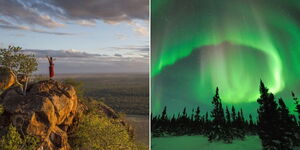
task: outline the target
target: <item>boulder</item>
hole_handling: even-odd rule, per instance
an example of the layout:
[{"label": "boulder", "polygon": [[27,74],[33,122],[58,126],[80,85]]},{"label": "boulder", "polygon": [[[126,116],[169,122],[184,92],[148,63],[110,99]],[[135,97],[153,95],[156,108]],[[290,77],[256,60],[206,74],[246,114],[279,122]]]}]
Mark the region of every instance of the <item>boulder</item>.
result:
[{"label": "boulder", "polygon": [[9,70],[3,67],[0,67],[0,90],[2,91],[7,89],[12,86],[15,82],[15,78],[13,76],[9,71]]},{"label": "boulder", "polygon": [[39,149],[48,150],[67,150],[71,149],[68,143],[68,136],[67,134],[68,130],[72,125],[73,121],[77,114],[78,106],[78,101],[77,96],[75,90],[72,86],[64,84],[60,82],[52,80],[47,80],[32,84],[28,87],[26,96],[22,95],[17,87],[6,90],[0,97],[0,104],[4,105],[5,111],[4,116],[5,116],[3,120],[7,120],[19,129],[21,133],[38,136],[41,138],[42,143]]}]

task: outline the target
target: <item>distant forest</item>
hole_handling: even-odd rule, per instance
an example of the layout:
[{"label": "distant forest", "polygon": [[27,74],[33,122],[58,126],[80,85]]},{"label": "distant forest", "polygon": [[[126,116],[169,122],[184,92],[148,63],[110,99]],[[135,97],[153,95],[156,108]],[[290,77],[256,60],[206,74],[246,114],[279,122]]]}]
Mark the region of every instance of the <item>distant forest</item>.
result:
[{"label": "distant forest", "polygon": [[230,144],[235,139],[244,140],[245,136],[254,135],[258,135],[261,139],[264,150],[291,150],[295,147],[300,145],[300,102],[292,91],[292,94],[295,105],[295,111],[299,114],[298,119],[292,114],[286,106],[282,98],[280,98],[276,102],[274,95],[268,91],[263,82],[261,80],[260,85],[260,96],[257,100],[259,107],[257,110],[258,116],[257,120],[254,121],[251,114],[249,115],[249,119],[245,119],[243,112],[244,109],[236,110],[234,106],[223,108],[218,88],[216,88],[216,93],[212,100],[213,109],[204,115],[200,115],[200,107],[196,108],[191,115],[187,115],[186,108],[176,116],[174,115],[170,118],[167,114],[167,107],[165,106],[161,114],[156,116],[151,115],[151,129],[153,137],[171,136],[194,135],[203,135],[207,137],[210,142],[217,141],[223,141]]},{"label": "distant forest", "polygon": [[128,115],[149,115],[149,80],[148,75],[144,74],[100,74],[95,76],[89,77],[84,77],[82,76],[73,78],[77,80],[81,90],[84,97],[91,97],[94,99],[100,100],[111,107],[116,111],[124,113]]}]

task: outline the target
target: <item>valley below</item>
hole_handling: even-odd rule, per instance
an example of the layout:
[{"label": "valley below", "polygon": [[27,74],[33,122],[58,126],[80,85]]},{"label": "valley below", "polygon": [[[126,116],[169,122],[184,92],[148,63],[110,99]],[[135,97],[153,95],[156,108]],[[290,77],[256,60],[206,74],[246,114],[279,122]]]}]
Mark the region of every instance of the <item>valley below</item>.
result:
[{"label": "valley below", "polygon": [[92,98],[103,102],[118,112],[125,116],[125,120],[134,128],[135,138],[138,142],[144,144],[149,145],[149,114],[148,116],[149,108],[149,81],[148,74],[135,74],[117,73],[115,74],[67,74],[57,75],[56,78],[58,80],[65,80],[70,79],[78,82],[82,84],[83,96]]}]

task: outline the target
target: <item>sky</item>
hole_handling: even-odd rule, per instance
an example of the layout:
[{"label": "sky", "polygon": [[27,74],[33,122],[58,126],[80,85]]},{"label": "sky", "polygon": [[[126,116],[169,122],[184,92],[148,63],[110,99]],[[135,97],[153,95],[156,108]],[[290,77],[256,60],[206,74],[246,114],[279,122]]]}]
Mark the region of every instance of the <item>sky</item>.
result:
[{"label": "sky", "polygon": [[[55,55],[56,51],[60,56],[56,59],[58,68],[61,68],[58,73],[83,73],[78,70],[78,66],[89,66],[85,63],[90,63],[89,68],[85,68],[85,72],[92,72],[96,73],[103,72],[148,72],[149,50],[149,15],[148,0],[90,0],[86,1],[78,0],[29,0],[25,1],[17,0],[0,0],[0,48],[6,48],[10,45],[19,46],[26,50],[39,56],[40,65],[38,73],[47,73],[44,67],[46,64],[45,54],[50,54]],[[92,54],[84,57],[72,57],[82,53]],[[63,57],[59,54],[68,52],[70,54]]]},{"label": "sky", "polygon": [[214,95],[216,87],[219,87],[220,95],[224,106],[234,106],[245,109],[246,112],[255,114],[258,106],[256,101],[259,96],[259,83],[261,79],[272,93],[276,94],[276,98],[282,97],[289,106],[290,110],[294,111],[294,106],[292,103],[291,90],[300,96],[300,58],[300,1],[294,0],[287,1],[277,0],[191,0],[187,1],[175,0],[169,0],[163,1],[157,0],[153,0],[151,6],[151,46],[152,110],[154,114],[160,113],[164,106],[168,106],[170,113],[175,113],[182,111],[183,107],[187,107],[190,112],[192,108],[199,106],[204,112],[210,109],[212,105],[211,100]]}]

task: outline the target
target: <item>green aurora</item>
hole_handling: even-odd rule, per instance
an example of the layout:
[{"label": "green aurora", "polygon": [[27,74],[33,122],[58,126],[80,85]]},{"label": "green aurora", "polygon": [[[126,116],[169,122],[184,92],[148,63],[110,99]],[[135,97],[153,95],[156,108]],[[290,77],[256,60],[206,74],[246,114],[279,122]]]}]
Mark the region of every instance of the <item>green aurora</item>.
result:
[{"label": "green aurora", "polygon": [[[291,99],[289,94],[291,89],[300,95],[300,58],[300,0],[185,0],[152,0],[151,9],[151,48],[152,108],[152,112],[155,114],[159,113],[164,105],[172,107],[173,112],[179,112],[178,108],[184,107],[185,105],[190,106],[204,105],[209,106],[211,99],[217,86],[220,88],[221,96],[224,103],[228,105],[255,106],[256,100],[259,95],[258,87],[260,78],[264,81],[270,90],[277,95],[283,96],[284,99]],[[188,62],[187,58],[195,58],[194,62]],[[252,107],[249,111],[257,111]],[[291,109],[294,107],[290,104]]]}]

